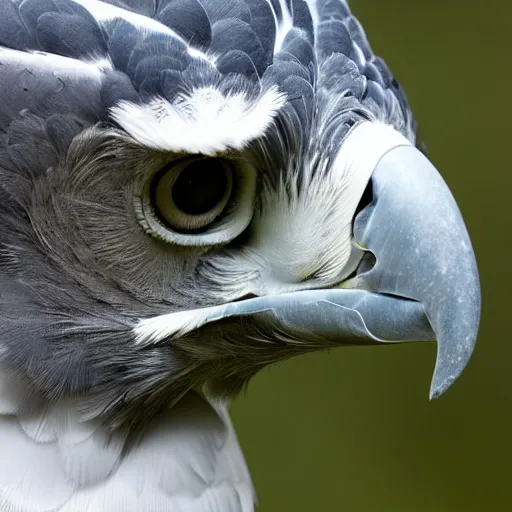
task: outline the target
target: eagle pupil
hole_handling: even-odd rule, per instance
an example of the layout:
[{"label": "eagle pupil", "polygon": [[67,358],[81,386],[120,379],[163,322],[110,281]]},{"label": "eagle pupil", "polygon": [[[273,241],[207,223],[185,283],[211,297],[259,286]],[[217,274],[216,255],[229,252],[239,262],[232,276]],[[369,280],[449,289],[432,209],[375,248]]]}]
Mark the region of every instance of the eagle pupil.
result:
[{"label": "eagle pupil", "polygon": [[174,183],[172,190],[172,198],[175,204],[183,213],[191,215],[198,215],[206,213],[213,209],[217,204],[221,202],[228,186],[225,163],[218,159],[208,159],[204,160],[197,160],[188,165],[180,174]]}]

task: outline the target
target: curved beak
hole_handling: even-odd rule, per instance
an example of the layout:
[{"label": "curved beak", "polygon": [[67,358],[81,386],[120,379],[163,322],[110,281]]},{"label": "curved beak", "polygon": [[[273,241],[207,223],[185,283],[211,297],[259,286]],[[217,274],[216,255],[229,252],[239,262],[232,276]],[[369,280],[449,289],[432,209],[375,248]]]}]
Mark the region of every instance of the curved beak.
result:
[{"label": "curved beak", "polygon": [[371,178],[374,200],[354,220],[354,238],[365,248],[374,254],[376,262],[372,269],[358,276],[356,285],[375,292],[412,299],[422,304],[428,319],[436,335],[438,346],[436,363],[430,393],[432,399],[447,390],[464,369],[473,351],[479,326],[481,303],[479,277],[473,249],[462,217],[453,197],[439,173],[424,155],[412,146],[398,146],[380,158]]},{"label": "curved beak", "polygon": [[355,217],[353,229],[354,239],[364,250],[373,254],[375,263],[368,269],[367,258],[363,258],[354,277],[339,288],[308,290],[275,295],[268,295],[207,308],[178,312],[142,320],[135,328],[138,343],[156,343],[185,335],[213,322],[232,320],[242,326],[240,317],[245,317],[246,326],[256,323],[258,332],[267,332],[267,339],[291,340],[297,345],[311,346],[375,344],[438,339],[437,359],[430,394],[432,399],[443,393],[463,371],[474,348],[480,317],[480,290],[478,272],[470,240],[459,210],[447,186],[437,171],[421,152],[409,145],[399,145],[388,151],[378,160],[371,177],[373,201]]}]

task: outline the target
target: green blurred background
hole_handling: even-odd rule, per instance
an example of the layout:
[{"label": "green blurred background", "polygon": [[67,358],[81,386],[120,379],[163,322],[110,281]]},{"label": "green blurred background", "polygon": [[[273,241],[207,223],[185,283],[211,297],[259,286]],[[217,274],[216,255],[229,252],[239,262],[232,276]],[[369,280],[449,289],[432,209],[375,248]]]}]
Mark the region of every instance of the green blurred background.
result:
[{"label": "green blurred background", "polygon": [[235,403],[232,414],[255,482],[262,512],[398,511],[435,512],[512,510],[512,360],[510,292],[512,274],[510,264],[512,216],[512,109],[508,95],[512,87],[511,1],[499,0],[484,2],[473,0],[352,0],[351,7],[363,24],[375,52],[383,57],[405,88],[420,125],[420,133],[429,148],[429,154],[451,188],[466,221],[478,259],[483,293],[483,313],[477,349],[464,375],[442,399],[429,403],[428,394],[435,356],[435,344],[417,344],[376,348],[343,348],[327,353],[304,356],[263,372],[252,381],[247,394]]}]

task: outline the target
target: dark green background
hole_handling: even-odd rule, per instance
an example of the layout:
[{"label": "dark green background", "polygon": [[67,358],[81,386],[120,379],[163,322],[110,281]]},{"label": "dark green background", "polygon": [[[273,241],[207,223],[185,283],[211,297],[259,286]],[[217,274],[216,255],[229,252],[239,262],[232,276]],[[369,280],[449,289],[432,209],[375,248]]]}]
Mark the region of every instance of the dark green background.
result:
[{"label": "dark green background", "polygon": [[248,393],[233,406],[233,417],[254,478],[262,512],[399,511],[493,511],[512,510],[512,346],[509,329],[512,324],[511,294],[512,143],[511,134],[512,46],[512,3],[506,1],[446,0],[353,0],[350,5],[365,27],[375,52],[384,57],[405,88],[420,125],[420,132],[429,147],[429,155],[447,181],[463,213],[473,241],[479,265],[483,294],[483,315],[477,348],[465,373],[446,396],[429,404],[428,393],[435,356],[435,344],[369,348],[343,348],[332,352],[305,356],[265,371],[252,381]]}]

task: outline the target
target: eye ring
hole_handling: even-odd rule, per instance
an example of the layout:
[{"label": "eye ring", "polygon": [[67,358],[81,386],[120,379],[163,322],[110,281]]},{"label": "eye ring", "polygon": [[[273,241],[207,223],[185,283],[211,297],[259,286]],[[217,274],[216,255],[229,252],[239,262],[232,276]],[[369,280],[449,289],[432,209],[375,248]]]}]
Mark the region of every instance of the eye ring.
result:
[{"label": "eye ring", "polygon": [[[250,222],[253,214],[256,185],[256,171],[244,158],[228,157],[206,157],[202,154],[175,160],[151,175],[143,187],[142,194],[135,197],[134,204],[137,217],[144,230],[150,235],[163,241],[174,245],[199,247],[219,245],[227,243],[243,232]],[[206,166],[213,159],[218,160],[224,170],[229,170],[226,175],[226,186],[229,192],[224,194],[219,202],[202,217],[203,225],[197,224],[192,224],[173,226],[155,206],[156,193],[158,185],[165,177],[168,172],[169,176],[161,185],[161,190],[170,190],[182,171],[193,162],[201,162]],[[187,218],[187,222],[192,219]]]}]

